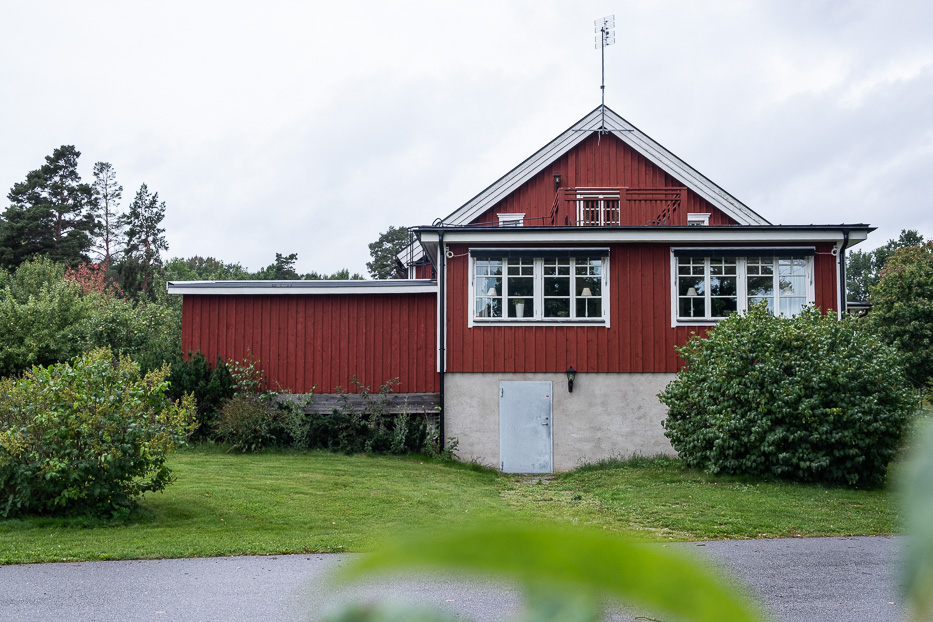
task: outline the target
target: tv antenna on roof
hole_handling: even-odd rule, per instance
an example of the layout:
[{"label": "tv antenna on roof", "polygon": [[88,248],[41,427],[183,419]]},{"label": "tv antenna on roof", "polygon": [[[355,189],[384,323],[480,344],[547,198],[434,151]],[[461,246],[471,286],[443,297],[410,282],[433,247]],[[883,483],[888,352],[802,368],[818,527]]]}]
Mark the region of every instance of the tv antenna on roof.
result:
[{"label": "tv antenna on roof", "polygon": [[606,126],[605,117],[605,46],[615,44],[615,19],[613,14],[594,21],[596,34],[595,39],[595,48],[601,50],[602,64],[602,80],[601,84],[602,102],[600,109],[601,116],[600,121],[600,127],[593,129],[574,129],[575,132],[596,132],[598,137],[597,144],[603,135],[612,132],[633,132],[633,129],[610,128]]},{"label": "tv antenna on roof", "polygon": [[602,114],[601,125],[599,129],[600,133],[607,133],[608,129],[605,126],[605,47],[609,45],[615,44],[615,22],[614,15],[610,15],[594,21],[595,41],[595,48],[601,50],[601,76]]}]

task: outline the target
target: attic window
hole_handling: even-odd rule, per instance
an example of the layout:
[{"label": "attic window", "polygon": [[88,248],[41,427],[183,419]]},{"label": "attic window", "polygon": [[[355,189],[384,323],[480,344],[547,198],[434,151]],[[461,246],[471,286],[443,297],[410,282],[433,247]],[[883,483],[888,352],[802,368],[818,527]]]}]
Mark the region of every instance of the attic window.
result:
[{"label": "attic window", "polygon": [[688,226],[709,226],[710,213],[687,213],[687,222]]},{"label": "attic window", "polygon": [[525,215],[524,213],[498,213],[499,227],[522,227]]}]

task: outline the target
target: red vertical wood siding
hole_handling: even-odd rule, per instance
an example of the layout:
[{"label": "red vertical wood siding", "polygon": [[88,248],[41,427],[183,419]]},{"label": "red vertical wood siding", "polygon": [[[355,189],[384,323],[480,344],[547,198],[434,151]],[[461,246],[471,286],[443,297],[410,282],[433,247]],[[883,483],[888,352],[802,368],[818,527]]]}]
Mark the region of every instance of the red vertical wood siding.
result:
[{"label": "red vertical wood siding", "polygon": [[[611,326],[523,326],[467,325],[471,304],[469,300],[469,264],[468,247],[450,246],[456,257],[448,260],[448,312],[446,328],[448,336],[448,372],[561,372],[572,366],[580,372],[677,372],[682,363],[673,347],[684,345],[693,334],[705,334],[707,327],[689,326],[671,326],[671,245],[630,245],[611,246],[609,262],[610,291],[608,297]],[[814,258],[815,304],[825,311],[838,309],[837,292],[838,273],[832,244],[818,244]]]},{"label": "red vertical wood siding", "polygon": [[331,393],[337,385],[349,389],[351,377],[355,374],[362,385],[377,388],[392,377],[401,380],[396,392],[438,392],[439,380],[436,370],[436,297],[432,294],[397,294],[347,295],[185,295],[183,299],[182,344],[184,352],[200,350],[211,362],[219,356],[225,360],[245,360],[251,353],[273,387],[297,393],[309,392],[316,384],[318,393]]},{"label": "red vertical wood siding", "polygon": [[[556,160],[492,208],[474,220],[474,224],[498,224],[498,213],[525,213],[526,227],[538,224],[551,225],[549,218],[555,201],[554,174],[560,172],[562,188],[591,187],[661,188],[682,188],[684,184],[667,173],[616,137],[609,135],[599,137],[594,133],[573,149]],[[687,213],[711,213],[709,225],[732,225],[739,224],[688,188],[683,203],[668,221],[668,225],[687,225]],[[657,207],[642,207],[621,213],[621,226],[642,226],[657,215]],[[563,205],[559,208],[566,212],[567,206]],[[559,226],[564,222],[554,222]]]}]

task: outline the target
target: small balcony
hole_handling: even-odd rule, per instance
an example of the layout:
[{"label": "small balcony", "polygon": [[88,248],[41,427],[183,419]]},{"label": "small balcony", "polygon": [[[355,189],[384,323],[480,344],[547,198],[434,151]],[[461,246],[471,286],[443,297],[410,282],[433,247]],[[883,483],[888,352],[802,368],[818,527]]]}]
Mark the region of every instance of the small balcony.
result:
[{"label": "small balcony", "polygon": [[557,193],[549,218],[544,218],[542,222],[525,222],[526,225],[597,227],[608,226],[662,226],[688,223],[682,207],[686,196],[686,188],[681,187],[669,188],[579,188],[561,188]]}]

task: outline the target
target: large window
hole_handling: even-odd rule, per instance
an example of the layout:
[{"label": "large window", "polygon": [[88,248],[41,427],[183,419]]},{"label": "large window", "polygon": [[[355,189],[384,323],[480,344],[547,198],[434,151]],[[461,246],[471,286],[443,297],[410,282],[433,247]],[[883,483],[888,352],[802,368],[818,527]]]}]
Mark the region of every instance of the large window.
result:
[{"label": "large window", "polygon": [[514,322],[578,322],[585,323],[605,321],[607,283],[606,278],[607,258],[603,256],[575,256],[569,251],[542,251],[542,256],[534,256],[529,250],[504,252],[504,257],[492,257],[489,251],[478,253],[472,259],[473,273],[471,294],[473,310],[472,320],[478,323],[489,321]]},{"label": "large window", "polygon": [[[772,312],[788,316],[796,315],[804,306],[813,302],[812,271],[812,251],[807,255],[767,254],[766,250],[748,251],[755,256],[738,256],[739,251],[730,249],[721,256],[701,256],[698,249],[675,249],[674,268],[675,321],[680,322],[721,320],[734,312],[747,310],[752,304],[765,303]],[[808,249],[794,249],[800,252]]]}]

